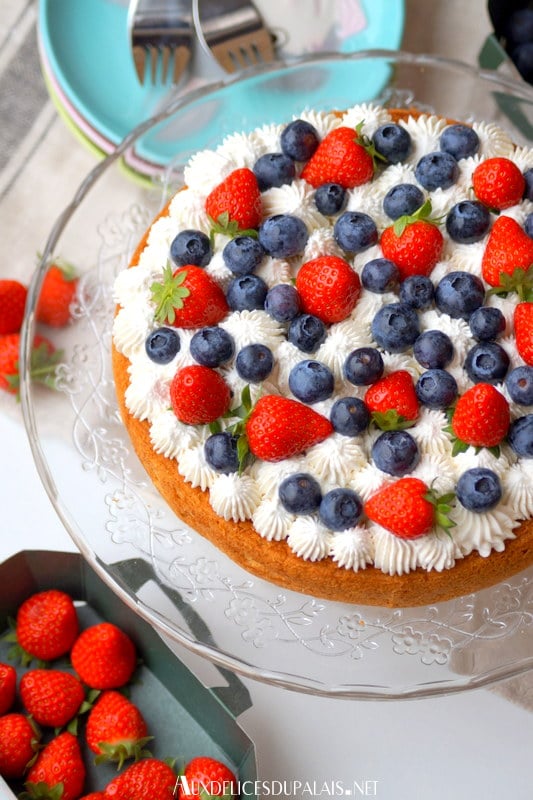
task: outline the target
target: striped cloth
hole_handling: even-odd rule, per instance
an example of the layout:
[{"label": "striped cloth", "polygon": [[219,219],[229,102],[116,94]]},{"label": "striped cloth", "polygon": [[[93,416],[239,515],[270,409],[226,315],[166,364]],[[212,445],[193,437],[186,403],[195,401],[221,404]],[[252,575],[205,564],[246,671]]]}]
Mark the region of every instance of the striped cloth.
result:
[{"label": "striped cloth", "polygon": [[[95,157],[78,142],[59,117],[47,93],[40,68],[36,31],[38,0],[1,0],[0,29],[0,233],[2,245],[2,258],[0,264],[0,277],[12,277],[28,283],[35,268],[38,252],[43,250],[48,235],[57,217],[70,200],[81,181],[95,165]],[[128,197],[124,207],[135,201],[137,189],[122,176],[117,176],[117,193]]]}]

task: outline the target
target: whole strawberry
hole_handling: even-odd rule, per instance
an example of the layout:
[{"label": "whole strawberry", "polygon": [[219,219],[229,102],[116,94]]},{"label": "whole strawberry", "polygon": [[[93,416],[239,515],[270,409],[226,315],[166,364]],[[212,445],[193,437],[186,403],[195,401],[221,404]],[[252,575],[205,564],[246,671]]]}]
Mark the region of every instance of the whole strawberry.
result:
[{"label": "whole strawberry", "polygon": [[168,800],[176,797],[175,790],[177,782],[177,776],[173,769],[164,761],[153,758],[146,758],[136,762],[128,767],[108,784],[104,791],[104,797],[116,800]]},{"label": "whole strawberry", "polygon": [[191,329],[215,325],[225,317],[229,309],[224,293],[218,285],[202,268],[192,265],[183,266],[173,271],[168,264],[164,271],[162,281],[153,283],[151,287],[152,297],[156,305],[155,318],[158,322],[184,328]]},{"label": "whole strawberry", "polygon": [[333,255],[324,255],[304,263],[299,270],[296,280],[296,285],[304,311],[317,317],[327,324],[339,322],[348,317],[356,305],[361,292],[361,283],[358,275],[344,259]]},{"label": "whole strawberry", "polygon": [[2,335],[20,332],[24,316],[25,306],[27,294],[27,289],[23,284],[16,280],[8,279],[0,279],[0,335]]},{"label": "whole strawberry", "polygon": [[501,210],[508,208],[520,202],[523,196],[525,187],[525,179],[519,168],[510,159],[503,157],[493,157],[482,161],[475,169],[472,176],[474,192],[478,200],[490,208]]},{"label": "whole strawberry", "polygon": [[68,732],[63,732],[49,742],[39,754],[35,762],[28,772],[25,784],[26,791],[25,798],[51,798],[56,797],[62,800],[77,800],[82,793],[86,775],[86,771],[80,747],[76,736]]},{"label": "whole strawberry", "polygon": [[405,370],[399,370],[389,374],[375,382],[367,389],[364,400],[366,406],[372,414],[373,421],[383,430],[390,430],[399,429],[411,426],[419,415],[419,405],[413,381],[410,374]]},{"label": "whole strawberry", "polygon": [[517,304],[514,313],[514,328],[516,345],[518,352],[526,364],[533,366],[533,302],[523,302]]},{"label": "whole strawberry", "polygon": [[[235,170],[210,192],[205,203],[205,209],[207,214],[213,222],[234,235],[243,231],[257,228],[261,220],[262,214],[262,206],[261,195],[255,174],[249,168],[240,168]],[[234,223],[233,228],[230,223]]]},{"label": "whole strawberry", "polygon": [[453,452],[455,453],[465,449],[470,445],[476,447],[497,447],[507,434],[510,423],[510,415],[509,406],[504,396],[492,384],[478,383],[466,391],[458,400],[454,410],[451,422],[451,430],[457,439]]},{"label": "whole strawberry", "polygon": [[[30,372],[32,380],[43,384],[51,388],[55,388],[56,382],[56,372],[57,366],[62,357],[62,351],[57,351],[52,343],[45,337],[36,334],[31,355]],[[20,333],[0,335],[0,388],[12,394],[18,394],[20,383],[19,363],[20,359]]]},{"label": "whole strawberry", "polygon": [[142,749],[149,739],[146,722],[137,706],[118,691],[110,690],[102,693],[89,713],[85,731],[85,735],[88,746],[97,756],[96,763],[103,761],[115,761],[119,763],[117,769],[121,769],[125,760],[132,758],[136,760],[145,755],[150,755]]},{"label": "whole strawberry", "polygon": [[400,217],[394,223],[383,231],[380,242],[381,247],[384,257],[394,262],[398,268],[402,280],[413,275],[421,275],[428,276],[441,257],[444,241],[442,234],[436,224],[430,219],[431,209],[431,204],[428,199],[413,215]]},{"label": "whole strawberry", "polygon": [[17,779],[22,777],[27,767],[34,757],[37,751],[40,735],[37,729],[27,717],[20,713],[11,713],[0,717],[0,775],[5,778],[12,779]]},{"label": "whole strawberry", "polygon": [[527,271],[533,262],[533,241],[516,221],[510,217],[502,215],[494,222],[486,244],[482,260],[482,278],[493,287],[499,287],[506,276],[513,276],[516,270]]},{"label": "whole strawberry", "polygon": [[345,189],[353,188],[371,180],[374,173],[374,163],[372,155],[364,146],[365,142],[357,129],[341,126],[328,133],[322,140],[312,156],[303,169],[301,177],[316,188],[322,184],[332,182],[340,185]]},{"label": "whole strawberry", "polygon": [[84,701],[85,693],[82,685],[78,678],[70,673],[54,669],[35,669],[27,672],[21,677],[19,689],[21,700],[26,710],[39,725],[59,728],[68,724],[76,715]]},{"label": "whole strawberry", "polygon": [[366,502],[364,510],[368,518],[398,537],[405,539],[413,539],[426,534],[436,525],[446,529],[454,525],[446,516],[450,510],[450,502],[453,495],[447,495],[440,498],[435,497],[426,484],[421,479],[410,477],[403,477],[392,484],[384,486]]},{"label": "whole strawberry", "polygon": [[68,653],[78,634],[78,620],[76,610],[71,598],[67,593],[53,589],[33,594],[19,607],[16,619],[15,636],[18,646],[23,650],[23,663],[28,663],[34,658],[44,662],[51,661]]},{"label": "whole strawberry", "polygon": [[199,756],[191,760],[185,767],[179,779],[179,800],[201,800],[208,797],[222,797],[229,800],[237,795],[237,781],[233,772],[223,763],[213,758],[205,756]]},{"label": "whole strawberry", "polygon": [[0,715],[4,714],[11,708],[15,701],[17,677],[15,668],[11,665],[3,663],[0,663]]},{"label": "whole strawberry", "polygon": [[206,424],[213,422],[223,416],[229,409],[231,398],[231,392],[223,377],[214,369],[200,365],[190,365],[182,368],[177,371],[170,385],[170,397],[173,410],[179,420],[184,423],[193,425]]},{"label": "whole strawberry", "polygon": [[303,452],[310,447],[324,440],[333,433],[333,426],[329,420],[309,407],[298,401],[276,395],[264,395],[256,402],[245,423],[245,431],[250,452],[255,456],[265,461],[274,462],[289,458]]},{"label": "whole strawberry", "polygon": [[88,686],[95,689],[107,689],[118,688],[125,685],[131,678],[136,666],[136,648],[128,635],[114,624],[106,622],[102,622],[85,629],[77,638],[71,650],[71,661],[74,669],[82,681]]},{"label": "whole strawberry", "polygon": [[36,309],[36,317],[38,322],[54,327],[63,327],[71,320],[71,307],[77,291],[78,279],[76,272],[72,265],[60,261],[50,265],[45,275]]}]

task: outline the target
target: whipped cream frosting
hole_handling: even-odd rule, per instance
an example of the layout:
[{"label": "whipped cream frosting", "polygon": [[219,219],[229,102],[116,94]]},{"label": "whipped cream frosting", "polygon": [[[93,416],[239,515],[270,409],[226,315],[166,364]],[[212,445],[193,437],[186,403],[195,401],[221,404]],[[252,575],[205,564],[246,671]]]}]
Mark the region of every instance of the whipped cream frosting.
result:
[{"label": "whipped cream frosting", "polygon": [[[531,461],[520,459],[506,446],[498,458],[485,449],[470,449],[453,457],[444,413],[423,407],[411,432],[422,456],[413,474],[444,493],[452,490],[463,470],[482,465],[495,471],[501,478],[504,494],[501,504],[485,513],[471,513],[456,502],[450,515],[456,524],[450,535],[436,529],[412,541],[398,538],[380,526],[363,520],[353,529],[335,533],[325,528],[316,515],[298,517],[287,512],[278,501],[278,487],[283,478],[295,472],[309,472],[318,480],[324,492],[339,485],[355,490],[364,502],[378,490],[396,479],[380,471],[370,460],[371,446],[379,432],[371,429],[354,439],[335,434],[301,455],[275,464],[255,460],[242,474],[220,475],[206,464],[203,447],[210,432],[207,426],[192,427],[181,424],[169,408],[169,385],[177,368],[193,361],[189,353],[190,331],[180,330],[181,348],[172,363],[162,366],[151,363],[144,350],[144,341],[154,324],[150,285],[161,277],[173,238],[181,230],[193,228],[209,234],[210,228],[204,205],[208,193],[237,167],[250,167],[264,153],[278,151],[282,125],[268,125],[251,132],[228,135],[216,149],[200,151],[190,159],[183,176],[187,188],[177,193],[169,204],[169,214],[154,223],[138,265],[117,275],[113,294],[119,307],[113,330],[114,345],[130,360],[130,383],[124,399],[131,414],[150,423],[150,436],[155,451],[176,460],[178,471],[190,485],[209,492],[211,506],[224,520],[250,520],[256,532],[269,541],[282,541],[300,558],[315,561],[329,557],[341,569],[357,571],[372,565],[390,575],[403,575],[417,568],[442,571],[475,550],[483,556],[502,550],[521,520],[533,515],[533,467]],[[360,273],[366,262],[383,254],[378,244],[352,258],[339,248],[333,236],[333,220],[322,215],[314,205],[314,189],[297,175],[291,184],[263,192],[264,215],[294,214],[304,221],[310,235],[301,257],[287,261],[266,257],[257,272],[269,285],[292,282],[301,263],[325,254],[342,256]],[[372,181],[348,192],[347,208],[372,215],[380,233],[392,222],[383,212],[383,199],[390,188],[397,183],[416,183],[414,168],[421,155],[436,150],[447,121],[427,113],[400,123],[411,135],[412,149],[405,162],[379,170]],[[347,355],[357,347],[374,346],[370,323],[381,306],[398,300],[397,295],[364,291],[350,317],[329,327],[326,340],[312,357],[327,365],[335,375],[335,396],[312,407],[327,416],[335,399],[344,396],[364,397],[366,387],[356,387],[344,380],[343,365]],[[286,339],[285,327],[262,310],[231,312],[220,324],[234,339],[236,350],[258,341],[270,347],[277,366],[262,387],[251,386],[253,400],[263,392],[292,396],[287,381],[292,366],[307,357]],[[431,199],[434,216],[442,216],[461,199],[472,199],[472,173],[481,159],[494,156],[510,157],[522,170],[533,166],[533,151],[514,147],[509,135],[495,124],[474,122],[481,145],[477,156],[459,161],[459,180],[449,189],[423,193]],[[448,368],[462,393],[472,384],[463,367],[465,355],[475,342],[467,322],[450,318],[433,308],[418,314],[421,330],[441,330],[449,335],[455,346],[454,360]],[[365,103],[347,110],[342,116],[308,109],[300,115],[314,126],[321,137],[339,125],[362,126],[362,132],[370,138],[376,128],[392,119],[385,108]],[[435,282],[451,271],[461,270],[478,274],[487,238],[465,246],[450,241],[443,224],[444,251],[431,276]],[[506,334],[500,342],[516,366],[521,363],[511,335],[515,299],[492,297],[486,302],[501,309],[506,319]],[[415,381],[424,370],[410,353],[382,353],[386,373],[405,368]],[[227,237],[216,234],[214,254],[206,270],[223,288],[232,277],[221,256]],[[244,384],[231,363],[220,370],[237,399]],[[522,223],[533,204],[525,203],[502,212]],[[529,412],[510,402],[512,418]]]}]

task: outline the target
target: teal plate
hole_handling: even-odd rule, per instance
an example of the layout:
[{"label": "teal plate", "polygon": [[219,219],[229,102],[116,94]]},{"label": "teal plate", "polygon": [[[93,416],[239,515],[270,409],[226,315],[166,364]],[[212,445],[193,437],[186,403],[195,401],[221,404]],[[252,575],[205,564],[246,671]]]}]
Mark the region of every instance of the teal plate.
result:
[{"label": "teal plate", "polygon": [[[39,35],[51,70],[69,101],[96,131],[117,145],[133,128],[159,112],[170,101],[208,82],[224,79],[226,74],[198,47],[192,61],[192,72],[175,88],[139,84],[135,73],[127,36],[127,2],[122,0],[41,0],[39,7]],[[309,20],[309,37],[305,37],[306,24],[293,4],[283,4],[283,10],[298,20],[298,36],[291,52],[290,27],[278,14],[279,56],[286,59],[301,54],[294,52],[295,43],[308,54],[334,49],[343,52],[380,48],[397,49],[400,45],[404,22],[404,0],[389,0],[385,3],[372,0],[347,0],[332,4],[324,0],[315,0],[313,4],[313,20]],[[345,97],[347,91],[339,91],[347,77],[342,66],[336,75],[313,72],[314,83],[304,87],[300,84],[283,85],[274,72],[270,84],[258,95],[254,94],[253,80],[244,87],[232,82],[232,104],[251,104],[250,118],[254,117],[253,106],[260,107],[262,120],[268,113],[274,121],[281,121],[295,110],[295,92],[301,92],[301,106],[332,107],[332,101],[337,95]],[[180,151],[204,147],[226,129],[227,103],[219,104],[214,97],[207,116],[192,127],[183,141],[183,129],[176,131],[169,126],[139,143],[137,154],[139,158],[155,165],[166,165],[179,147]],[[380,91],[388,75],[387,70],[379,74],[361,71],[357,76],[353,103],[371,99]],[[323,13],[325,22],[320,41],[316,37],[316,20]],[[267,3],[262,0],[256,3],[268,22]],[[228,131],[236,128],[228,119]],[[202,116],[207,111],[202,104]],[[189,113],[194,117],[194,106]]]}]

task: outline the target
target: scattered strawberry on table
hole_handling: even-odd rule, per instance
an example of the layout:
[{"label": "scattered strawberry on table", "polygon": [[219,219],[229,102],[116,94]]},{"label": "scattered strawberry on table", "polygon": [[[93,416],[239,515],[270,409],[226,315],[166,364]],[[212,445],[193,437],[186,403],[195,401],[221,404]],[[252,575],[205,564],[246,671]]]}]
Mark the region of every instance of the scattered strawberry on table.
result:
[{"label": "scattered strawberry on table", "polygon": [[[63,353],[55,344],[50,335],[50,329],[64,328],[72,318],[71,310],[75,299],[79,281],[75,268],[57,258],[49,267],[45,275],[36,311],[36,318],[38,325],[31,352],[30,373],[34,381],[53,389],[56,388],[56,370],[63,357]],[[28,290],[27,286],[17,280],[9,279],[0,279],[0,389],[18,396],[20,381],[19,373],[21,333],[25,312]]]},{"label": "scattered strawberry on table", "polygon": [[[102,622],[80,629],[75,603],[65,591],[51,589],[33,593],[20,605],[11,630],[2,638],[11,645],[7,655],[15,664],[0,663],[0,776],[10,782],[22,800],[159,800],[181,797],[185,800],[204,798],[211,789],[213,796],[235,797],[237,783],[235,775],[228,766],[215,759],[201,755],[186,763],[176,764],[172,753],[166,760],[153,756],[148,747],[156,732],[149,731],[141,707],[126,695],[135,677],[135,670],[139,662],[136,645],[127,633],[115,624]],[[91,752],[97,770],[102,762],[112,762],[116,767],[116,776],[103,778],[99,791],[89,791],[86,751]],[[23,668],[18,677],[17,665]]]}]

